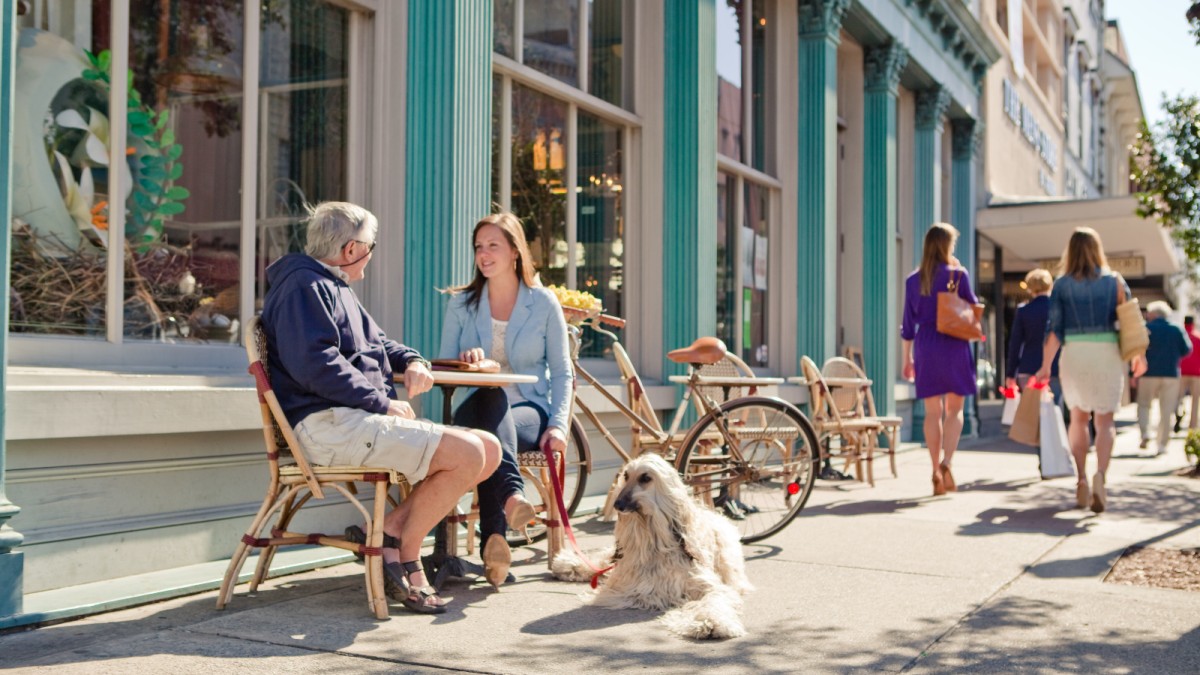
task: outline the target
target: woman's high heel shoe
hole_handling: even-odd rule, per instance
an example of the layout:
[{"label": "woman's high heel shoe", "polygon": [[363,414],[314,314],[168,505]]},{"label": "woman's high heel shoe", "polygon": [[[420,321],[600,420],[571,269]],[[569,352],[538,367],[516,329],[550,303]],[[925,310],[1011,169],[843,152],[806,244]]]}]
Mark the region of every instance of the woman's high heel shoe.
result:
[{"label": "woman's high heel shoe", "polygon": [[484,577],[496,590],[507,579],[511,565],[512,557],[511,550],[505,538],[500,534],[491,534],[485,543],[482,555],[485,571]]},{"label": "woman's high heel shoe", "polygon": [[531,503],[526,500],[523,496],[518,496],[512,509],[512,513],[506,513],[506,518],[509,528],[520,533],[526,539],[527,543],[531,543],[532,539],[528,533],[528,527],[536,519],[536,512]]},{"label": "woman's high heel shoe", "polygon": [[934,496],[943,496],[946,492],[942,477],[942,473],[939,467],[934,470],[932,477],[933,489]]},{"label": "woman's high heel shoe", "polygon": [[943,486],[946,492],[957,492],[957,487],[949,466],[943,462],[940,467]]},{"label": "woman's high heel shoe", "polygon": [[1104,473],[1096,472],[1094,479],[1091,508],[1093,512],[1098,514],[1104,511],[1106,507],[1106,494],[1104,481],[1105,479]]},{"label": "woman's high heel shoe", "polygon": [[1078,509],[1084,509],[1088,508],[1091,497],[1087,479],[1085,478],[1077,482],[1076,499]]}]

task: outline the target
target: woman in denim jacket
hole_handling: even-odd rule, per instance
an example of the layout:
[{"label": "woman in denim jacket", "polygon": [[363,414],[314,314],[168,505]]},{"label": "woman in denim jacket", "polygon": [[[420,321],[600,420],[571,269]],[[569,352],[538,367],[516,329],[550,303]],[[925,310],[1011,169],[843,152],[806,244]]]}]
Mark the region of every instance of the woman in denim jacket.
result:
[{"label": "woman in denim jacket", "polygon": [[[1099,513],[1106,508],[1105,475],[1110,461],[1115,435],[1114,413],[1120,405],[1127,365],[1121,359],[1116,328],[1116,309],[1118,302],[1118,283],[1124,290],[1124,297],[1130,298],[1129,290],[1123,279],[1109,269],[1099,236],[1092,228],[1076,228],[1062,258],[1063,275],[1053,286],[1043,364],[1036,377],[1043,381],[1050,376],[1050,366],[1062,346],[1059,368],[1065,401],[1071,413],[1068,435],[1077,471],[1077,506]],[[1086,463],[1089,441],[1088,421],[1094,415],[1097,472],[1089,490]],[[1144,357],[1133,358],[1134,376],[1140,375],[1147,369]]]},{"label": "woman in denim jacket", "polygon": [[487,358],[500,362],[502,372],[537,376],[537,383],[475,389],[455,411],[454,425],[490,431],[499,438],[503,453],[497,471],[478,486],[481,536],[486,579],[496,587],[506,579],[512,556],[504,534],[510,528],[523,532],[536,513],[523,494],[524,485],[516,459],[518,452],[538,449],[548,443],[557,453],[566,451],[572,374],[566,323],[556,296],[537,282],[522,223],[511,212],[486,216],[477,223],[472,234],[476,272],[471,283],[448,290],[452,294],[443,327],[439,357],[474,362]]}]

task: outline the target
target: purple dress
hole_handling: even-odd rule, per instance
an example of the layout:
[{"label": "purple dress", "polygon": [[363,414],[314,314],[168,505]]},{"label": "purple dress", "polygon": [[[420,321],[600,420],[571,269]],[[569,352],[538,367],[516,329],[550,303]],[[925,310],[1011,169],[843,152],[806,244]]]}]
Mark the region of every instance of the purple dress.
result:
[{"label": "purple dress", "polygon": [[[901,331],[901,338],[913,341],[916,395],[920,399],[951,393],[966,396],[977,394],[974,359],[969,342],[936,331],[937,315],[937,293],[946,291],[952,268],[942,263],[935,273],[930,295],[920,295],[920,270],[909,275],[905,284],[905,299]],[[963,268],[955,268],[954,273],[959,279],[958,295],[971,303],[977,303],[968,274]]]}]

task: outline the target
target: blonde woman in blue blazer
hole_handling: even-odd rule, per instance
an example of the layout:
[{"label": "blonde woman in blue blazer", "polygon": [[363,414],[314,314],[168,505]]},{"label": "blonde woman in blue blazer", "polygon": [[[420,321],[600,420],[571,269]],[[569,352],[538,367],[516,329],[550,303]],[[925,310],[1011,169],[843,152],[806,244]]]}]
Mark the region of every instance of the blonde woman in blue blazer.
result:
[{"label": "blonde woman in blue blazer", "polygon": [[504,535],[509,525],[522,532],[535,515],[532,507],[523,495],[523,483],[515,453],[538,449],[548,443],[554,451],[566,451],[572,376],[566,324],[556,296],[538,283],[521,223],[511,212],[486,216],[475,225],[473,236],[475,275],[470,283],[452,289],[443,329],[439,357],[475,362],[487,357],[500,363],[502,371],[537,376],[535,383],[475,389],[454,412],[454,425],[491,431],[499,438],[503,451],[499,468],[478,487],[485,578],[496,587],[507,578],[512,555]]}]

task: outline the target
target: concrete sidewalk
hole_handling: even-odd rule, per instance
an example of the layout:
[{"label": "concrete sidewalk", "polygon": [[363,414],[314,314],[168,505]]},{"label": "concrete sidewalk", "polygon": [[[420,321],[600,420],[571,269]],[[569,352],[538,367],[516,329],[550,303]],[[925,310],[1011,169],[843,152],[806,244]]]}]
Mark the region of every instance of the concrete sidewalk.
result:
[{"label": "concrete sidewalk", "polygon": [[[762,544],[746,547],[749,575],[759,590],[746,599],[747,638],[722,642],[690,642],[667,633],[651,612],[586,608],[577,597],[586,585],[552,581],[537,546],[518,550],[517,581],[496,594],[485,584],[451,583],[452,611],[439,617],[417,616],[394,603],[390,620],[376,622],[367,610],[359,565],[348,564],[274,580],[252,598],[240,593],[226,611],[215,611],[211,592],[0,637],[0,668],[86,673],[255,671],[264,672],[411,672],[444,671],[526,673],[650,671],[682,674],[715,667],[722,672],[845,672],[849,671],[1197,673],[1200,669],[1200,593],[1101,583],[1110,568],[1128,545],[1142,543],[1179,548],[1200,546],[1200,481],[1172,475],[1186,461],[1178,439],[1163,458],[1139,459],[1136,430],[1125,421],[1109,476],[1110,510],[1098,516],[1074,509],[1073,479],[1039,480],[1033,451],[996,436],[966,443],[954,462],[960,493],[931,498],[929,460],[923,449],[900,454],[898,479],[880,462],[876,485],[819,481],[808,506],[787,530]],[[587,518],[577,525],[584,549],[600,548],[611,540],[611,526]]]}]

